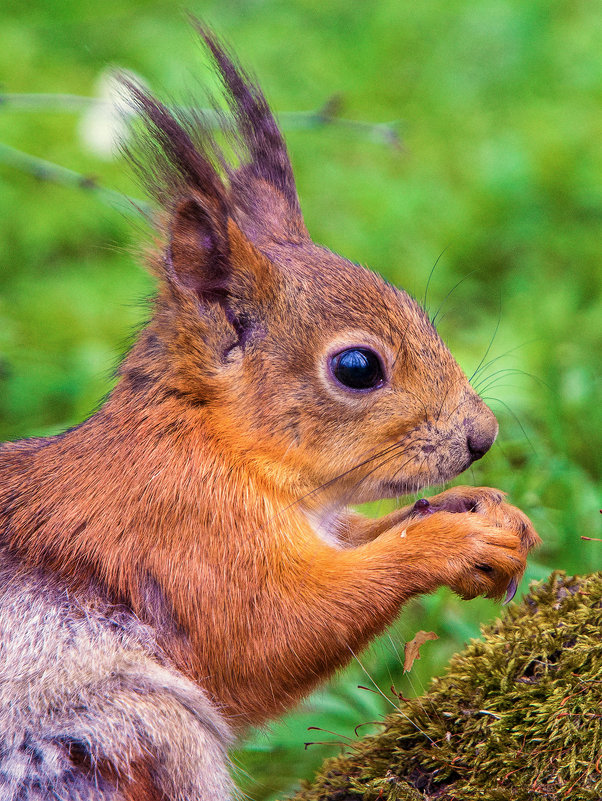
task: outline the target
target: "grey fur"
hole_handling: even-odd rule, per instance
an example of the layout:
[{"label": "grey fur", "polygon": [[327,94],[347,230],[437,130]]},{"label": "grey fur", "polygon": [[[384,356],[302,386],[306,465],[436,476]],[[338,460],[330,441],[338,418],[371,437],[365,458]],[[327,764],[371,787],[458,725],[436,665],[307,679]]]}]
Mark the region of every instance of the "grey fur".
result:
[{"label": "grey fur", "polygon": [[156,645],[152,631],[129,612],[94,599],[69,597],[55,580],[37,571],[24,571],[0,553],[0,801],[120,801],[124,798],[114,777],[129,775],[130,766],[150,754],[156,767],[153,780],[169,801],[226,801],[232,793],[225,751],[231,739],[227,726],[201,689],[170,665]]}]

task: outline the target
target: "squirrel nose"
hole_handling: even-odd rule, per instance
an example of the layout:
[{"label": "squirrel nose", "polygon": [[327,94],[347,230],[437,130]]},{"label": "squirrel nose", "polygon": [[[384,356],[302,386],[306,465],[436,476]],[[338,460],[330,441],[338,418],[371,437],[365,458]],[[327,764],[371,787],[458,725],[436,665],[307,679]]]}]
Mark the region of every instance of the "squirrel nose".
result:
[{"label": "squirrel nose", "polygon": [[472,415],[464,420],[466,440],[466,445],[471,463],[482,458],[491,447],[497,437],[498,429],[498,424],[494,414],[479,397],[475,395],[474,398],[475,406]]},{"label": "squirrel nose", "polygon": [[467,438],[467,445],[471,458],[473,462],[482,458],[492,445],[497,435],[497,425],[492,429],[484,430],[471,433]]}]

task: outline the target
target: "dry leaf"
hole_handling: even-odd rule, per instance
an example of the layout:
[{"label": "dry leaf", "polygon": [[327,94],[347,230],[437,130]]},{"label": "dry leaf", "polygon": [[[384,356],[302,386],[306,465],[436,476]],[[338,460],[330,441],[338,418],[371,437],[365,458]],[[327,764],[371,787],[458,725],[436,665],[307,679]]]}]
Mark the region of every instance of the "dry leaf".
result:
[{"label": "dry leaf", "polygon": [[426,641],[438,639],[438,636],[433,632],[426,632],[421,630],[417,632],[413,639],[406,643],[404,651],[404,672],[411,670],[414,661],[420,657],[419,649]]}]

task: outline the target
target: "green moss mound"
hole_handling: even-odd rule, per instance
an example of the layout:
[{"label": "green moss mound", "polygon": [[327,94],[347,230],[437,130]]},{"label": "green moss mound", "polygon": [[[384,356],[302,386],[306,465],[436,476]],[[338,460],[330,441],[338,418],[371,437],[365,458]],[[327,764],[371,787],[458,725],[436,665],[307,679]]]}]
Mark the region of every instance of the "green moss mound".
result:
[{"label": "green moss mound", "polygon": [[388,718],[383,733],[361,740],[351,753],[327,761],[315,780],[295,796],[296,801],[355,801],[358,797],[372,801],[420,801],[424,799],[453,800],[522,801],[551,798],[592,801],[602,799],[602,573],[570,578],[557,571],[545,582],[534,585],[522,603],[509,608],[503,620],[485,629],[483,640],[475,640],[451,660],[447,673],[433,682],[427,695],[400,703],[399,711]]}]

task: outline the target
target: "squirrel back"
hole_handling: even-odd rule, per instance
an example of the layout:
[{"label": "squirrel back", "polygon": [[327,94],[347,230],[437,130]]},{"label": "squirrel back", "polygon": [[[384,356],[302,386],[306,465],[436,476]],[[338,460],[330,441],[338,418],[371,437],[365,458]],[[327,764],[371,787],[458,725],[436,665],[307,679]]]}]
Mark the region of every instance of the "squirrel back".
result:
[{"label": "squirrel back", "polygon": [[[148,261],[159,282],[152,318],[119,368],[119,382],[101,409],[81,425],[54,438],[5,444],[0,450],[0,532],[16,585],[27,587],[27,570],[38,571],[95,619],[101,605],[121,608],[154,633],[152,649],[134,644],[128,658],[154,675],[162,669],[202,688],[185,710],[193,716],[207,703],[208,762],[206,786],[221,786],[219,792],[195,789],[186,798],[223,798],[229,791],[223,761],[216,756],[228,738],[226,724],[236,732],[281,713],[348,660],[393,620],[406,599],[446,584],[466,598],[481,594],[499,597],[515,585],[537,536],[522,513],[503,502],[503,493],[485,488],[457,488],[373,522],[349,510],[348,504],[406,494],[452,478],[486,453],[498,432],[494,416],[477,395],[417,301],[373,273],[311,242],[303,221],[286,148],[262,93],[208,30],[198,27],[222,80],[234,125],[227,128],[241,163],[229,166],[199,115],[175,114],[132,82],[124,81],[142,125],[131,159],[162,209],[156,220],[160,244]],[[54,688],[66,710],[77,704],[88,664],[106,695],[96,690],[90,714],[112,722],[114,687],[98,678],[95,653],[103,650],[104,623],[95,622],[80,649],[82,670],[72,684],[54,675]],[[109,772],[140,798],[180,798],[161,779],[162,749],[148,739],[151,760],[138,781],[135,740],[123,763],[108,756]],[[161,693],[155,710],[142,705],[143,731],[160,730]],[[54,655],[41,648],[40,666],[53,664]],[[77,612],[69,606],[62,619],[67,629]],[[178,710],[173,719],[186,729],[188,717]],[[109,649],[118,661],[119,639]],[[97,669],[113,674],[106,661]]]}]

